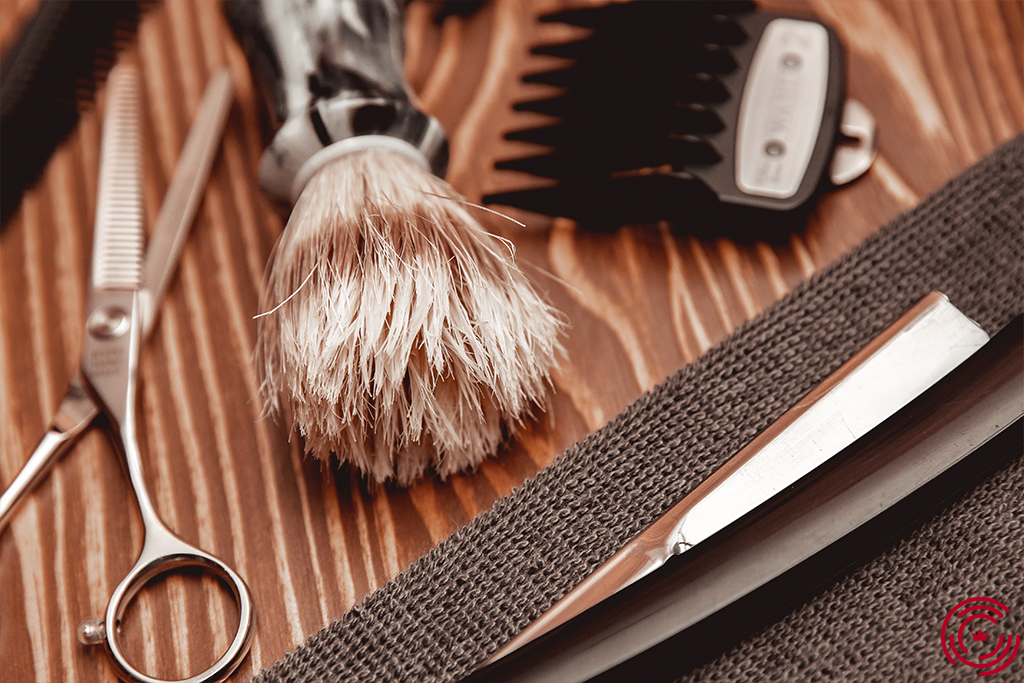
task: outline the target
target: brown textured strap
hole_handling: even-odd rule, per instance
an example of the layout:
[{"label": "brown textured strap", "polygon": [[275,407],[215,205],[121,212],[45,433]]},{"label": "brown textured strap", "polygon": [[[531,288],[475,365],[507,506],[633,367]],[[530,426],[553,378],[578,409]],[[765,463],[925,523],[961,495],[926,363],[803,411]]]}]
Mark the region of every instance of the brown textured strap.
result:
[{"label": "brown textured strap", "polygon": [[[929,291],[940,290],[991,334],[1024,310],[1024,136],[1019,136],[970,169],[647,394],[407,570],[254,680],[261,681],[451,681],[463,677],[697,484]],[[974,489],[965,499],[798,610],[692,675],[692,680],[937,680],[951,673],[937,641],[942,618],[957,601],[986,592],[1017,609],[1017,623],[1006,622],[1007,633],[1020,633],[1024,610],[1024,540],[1024,466],[1019,459]]]}]

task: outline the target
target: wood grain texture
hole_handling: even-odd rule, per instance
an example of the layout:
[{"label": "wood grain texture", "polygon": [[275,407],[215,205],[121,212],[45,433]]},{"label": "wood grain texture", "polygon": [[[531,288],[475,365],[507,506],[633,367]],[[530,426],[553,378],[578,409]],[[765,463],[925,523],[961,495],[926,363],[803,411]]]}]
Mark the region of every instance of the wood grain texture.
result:
[{"label": "wood grain texture", "polygon": [[[161,515],[180,536],[222,557],[248,580],[257,605],[254,648],[233,680],[246,680],[354,605],[651,387],[1024,127],[1024,11],[1020,2],[972,1],[765,2],[772,10],[815,14],[835,27],[848,49],[848,92],[870,108],[879,124],[879,157],[864,179],[824,197],[805,228],[781,244],[699,241],[667,226],[643,226],[601,235],[567,222],[509,210],[526,228],[481,212],[484,224],[515,242],[520,264],[572,324],[551,410],[532,421],[495,459],[450,480],[429,479],[409,489],[369,490],[349,467],[324,469],[261,412],[252,357],[258,296],[265,262],[284,222],[258,190],[255,171],[263,145],[259,104],[247,67],[216,3],[200,0],[164,2],[147,15],[127,58],[138,61],[145,79],[145,194],[147,223],[152,224],[209,74],[226,64],[236,77],[237,98],[203,204],[141,362],[140,425],[147,478]],[[134,561],[141,543],[141,523],[121,467],[103,429],[91,429],[22,506],[0,538],[0,682],[114,681],[103,654],[79,644],[74,633],[81,619],[102,614],[111,591]],[[0,486],[10,484],[42,433],[78,360],[91,243],[102,97],[55,156],[0,238]],[[451,136],[450,182],[471,200],[522,184],[527,178],[493,168],[494,161],[523,153],[523,144],[503,141],[503,132],[538,121],[537,115],[513,112],[510,103],[543,93],[542,86],[521,84],[519,77],[557,62],[528,54],[531,44],[568,40],[579,33],[565,26],[537,24],[539,14],[583,2],[493,0],[472,14],[434,22],[437,5],[416,1],[409,6],[407,74],[422,106],[439,117]],[[192,575],[159,581],[137,599],[126,623],[134,659],[152,674],[181,677],[206,667],[227,644],[235,609],[214,580]],[[0,42],[6,45],[34,3],[0,0]]]}]

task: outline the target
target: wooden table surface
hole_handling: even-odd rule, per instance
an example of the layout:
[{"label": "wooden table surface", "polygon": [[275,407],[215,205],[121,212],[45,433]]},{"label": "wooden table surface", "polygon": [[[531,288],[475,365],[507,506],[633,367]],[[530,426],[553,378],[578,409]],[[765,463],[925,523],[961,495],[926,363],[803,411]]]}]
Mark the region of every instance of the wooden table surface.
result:
[{"label": "wooden table surface", "polygon": [[[485,215],[486,227],[514,239],[522,268],[571,322],[552,408],[479,470],[443,481],[432,478],[407,489],[369,490],[349,467],[327,468],[307,458],[281,425],[261,417],[252,355],[258,298],[265,262],[283,223],[258,189],[255,171],[262,148],[258,103],[246,64],[215,2],[179,0],[160,4],[146,16],[128,56],[141,64],[145,81],[145,200],[151,225],[209,74],[228,65],[238,85],[227,132],[191,237],[141,361],[140,417],[146,475],[160,514],[182,537],[222,557],[245,577],[254,595],[258,615],[252,651],[232,680],[246,680],[326,625],[664,378],[1024,127],[1024,15],[1020,2],[977,1],[768,3],[771,8],[812,13],[834,26],[848,49],[848,94],[867,105],[879,125],[879,158],[861,181],[824,197],[805,228],[781,244],[700,241],[655,225],[597,235],[571,223],[513,211],[527,229]],[[101,651],[78,644],[75,629],[81,620],[102,614],[111,591],[133,564],[141,544],[141,522],[121,466],[103,429],[91,429],[21,507],[0,537],[0,682],[115,681]],[[96,187],[100,110],[90,108],[0,237],[0,444],[0,486],[10,484],[45,429],[79,357]],[[537,15],[580,2],[493,0],[472,14],[433,21],[438,6],[415,1],[408,9],[408,76],[423,105],[447,126],[453,154],[448,180],[471,200],[520,185],[525,178],[493,169],[494,161],[523,153],[503,132],[537,121],[509,104],[543,93],[543,86],[523,86],[518,77],[554,63],[529,54],[529,46],[576,36],[566,26],[537,24]],[[158,582],[137,598],[126,620],[132,658],[151,674],[179,678],[207,667],[226,646],[234,627],[233,605],[211,578],[189,575]],[[6,46],[35,1],[1,0],[0,39]]]}]

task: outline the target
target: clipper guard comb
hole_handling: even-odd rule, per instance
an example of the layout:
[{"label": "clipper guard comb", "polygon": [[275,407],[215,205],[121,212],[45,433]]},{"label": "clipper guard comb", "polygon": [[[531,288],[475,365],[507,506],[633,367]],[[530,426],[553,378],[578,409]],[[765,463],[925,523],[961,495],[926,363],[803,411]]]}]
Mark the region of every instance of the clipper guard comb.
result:
[{"label": "clipper guard comb", "polygon": [[[749,2],[634,2],[563,12],[542,17],[540,21],[565,23],[591,30],[588,37],[573,43],[536,46],[531,52],[570,60],[564,68],[526,75],[523,82],[546,84],[562,90],[553,96],[515,104],[515,109],[554,116],[553,124],[508,132],[505,139],[532,143],[548,148],[541,153],[497,162],[497,169],[525,172],[538,178],[534,186],[491,194],[484,201],[572,219],[591,230],[611,230],[623,225],[669,221],[683,231],[700,235],[763,239],[804,219],[818,193],[853,179],[869,168],[874,155],[874,121],[860,104],[845,101],[844,54],[837,35],[823,23],[762,13]],[[840,142],[844,154],[834,154]]]}]

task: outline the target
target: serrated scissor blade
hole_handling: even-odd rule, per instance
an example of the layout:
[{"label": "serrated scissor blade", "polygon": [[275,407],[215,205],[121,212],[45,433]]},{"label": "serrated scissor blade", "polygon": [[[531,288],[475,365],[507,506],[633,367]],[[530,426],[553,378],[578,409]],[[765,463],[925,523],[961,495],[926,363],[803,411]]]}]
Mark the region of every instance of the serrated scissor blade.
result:
[{"label": "serrated scissor blade", "polygon": [[[218,147],[232,96],[231,78],[225,70],[215,75],[208,86],[176,169],[156,223],[147,253],[144,269],[143,337],[148,331],[161,297],[174,268],[183,242],[191,223]],[[47,473],[49,469],[76,441],[97,415],[100,408],[85,387],[83,375],[75,373],[48,429],[21,471],[0,498],[0,531],[5,527],[19,501],[23,499]]]},{"label": "serrated scissor blade", "polygon": [[131,64],[120,64],[111,71],[106,90],[106,107],[101,144],[99,180],[89,301],[81,364],[81,372],[87,388],[118,428],[131,425],[139,344],[141,336],[140,297],[143,275],[143,231],[140,109],[140,84],[137,69]]},{"label": "serrated scissor blade", "polygon": [[96,290],[120,289],[137,290],[142,284],[143,240],[142,184],[139,74],[132,65],[121,64],[111,71],[106,90],[107,103],[102,135],[99,180],[95,226],[91,285]]}]

